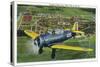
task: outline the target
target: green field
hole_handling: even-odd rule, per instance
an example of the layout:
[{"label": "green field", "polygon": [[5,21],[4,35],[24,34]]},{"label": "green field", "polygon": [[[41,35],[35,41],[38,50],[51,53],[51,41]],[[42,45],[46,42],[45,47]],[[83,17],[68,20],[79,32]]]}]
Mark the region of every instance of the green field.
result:
[{"label": "green field", "polygon": [[[71,39],[67,41],[63,42],[67,45],[70,45],[83,47],[92,48],[94,49],[92,52],[86,52],[72,51],[66,50],[58,49],[56,53],[56,58],[53,60],[67,60],[71,59],[69,60],[74,59],[78,59],[91,58],[95,58],[95,40],[95,36],[90,36],[92,37],[89,37],[85,39],[82,39],[80,42],[80,39]],[[30,45],[26,43],[26,42],[30,40],[30,38],[26,37],[18,37],[17,53],[17,55],[18,63],[23,62],[35,62],[39,61],[37,62],[42,61],[51,61],[54,59],[51,59],[51,48],[46,47],[48,48],[44,48],[44,52],[43,53],[38,55],[34,55],[33,53],[28,51],[27,49],[31,47]]]}]

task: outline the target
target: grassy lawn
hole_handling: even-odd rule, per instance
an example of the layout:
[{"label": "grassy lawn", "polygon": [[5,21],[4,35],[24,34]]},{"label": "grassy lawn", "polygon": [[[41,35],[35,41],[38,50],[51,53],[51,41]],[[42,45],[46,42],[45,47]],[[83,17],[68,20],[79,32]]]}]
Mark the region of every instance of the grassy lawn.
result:
[{"label": "grassy lawn", "polygon": [[[78,51],[72,51],[66,50],[58,49],[56,53],[56,57],[55,60],[67,60],[71,59],[69,60],[74,59],[79,59],[90,58],[94,58],[95,57],[95,37],[93,34],[93,36],[85,38],[86,39],[70,39],[64,42],[66,45],[70,45],[77,46],[85,47],[89,48],[89,47],[94,49],[92,52],[78,52],[80,51],[76,52]],[[18,38],[17,44],[18,42],[17,47],[17,57],[18,63],[23,62],[32,62],[47,61],[51,61],[52,60],[51,57],[51,49],[49,48],[44,48],[44,52],[43,53],[39,55],[35,55],[32,50],[28,50],[33,48],[31,47],[30,43],[27,42],[31,39],[27,37],[18,37],[17,40]]]}]

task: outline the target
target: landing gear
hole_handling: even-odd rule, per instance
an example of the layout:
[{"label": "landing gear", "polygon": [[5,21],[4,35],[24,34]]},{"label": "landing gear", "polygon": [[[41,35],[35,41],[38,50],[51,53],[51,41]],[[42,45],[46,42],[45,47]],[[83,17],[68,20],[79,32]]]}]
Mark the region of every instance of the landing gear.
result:
[{"label": "landing gear", "polygon": [[54,53],[56,53],[56,49],[52,49],[52,51],[51,58],[54,59],[55,59],[56,54]]},{"label": "landing gear", "polygon": [[39,52],[39,54],[42,54],[43,52],[43,47],[40,47]]}]

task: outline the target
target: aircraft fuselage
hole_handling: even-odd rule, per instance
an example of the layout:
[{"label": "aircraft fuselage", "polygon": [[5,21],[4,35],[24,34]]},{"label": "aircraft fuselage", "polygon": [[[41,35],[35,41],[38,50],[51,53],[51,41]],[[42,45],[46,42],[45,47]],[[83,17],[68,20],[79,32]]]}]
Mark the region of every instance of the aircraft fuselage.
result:
[{"label": "aircraft fuselage", "polygon": [[34,43],[38,45],[40,47],[48,47],[53,45],[53,44],[62,42],[75,36],[75,33],[74,33],[70,31],[64,31],[61,33],[60,33],[55,34],[57,33],[53,34],[45,33],[47,34],[42,34],[34,40]]}]

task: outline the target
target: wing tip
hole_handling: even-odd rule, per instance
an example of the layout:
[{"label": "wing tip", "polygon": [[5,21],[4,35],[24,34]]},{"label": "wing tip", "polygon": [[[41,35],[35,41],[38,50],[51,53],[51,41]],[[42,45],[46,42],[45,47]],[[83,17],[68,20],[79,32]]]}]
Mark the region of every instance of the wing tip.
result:
[{"label": "wing tip", "polygon": [[94,50],[90,48],[84,50],[90,52]]}]

